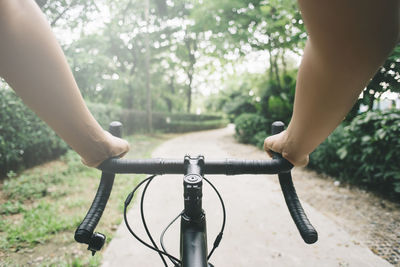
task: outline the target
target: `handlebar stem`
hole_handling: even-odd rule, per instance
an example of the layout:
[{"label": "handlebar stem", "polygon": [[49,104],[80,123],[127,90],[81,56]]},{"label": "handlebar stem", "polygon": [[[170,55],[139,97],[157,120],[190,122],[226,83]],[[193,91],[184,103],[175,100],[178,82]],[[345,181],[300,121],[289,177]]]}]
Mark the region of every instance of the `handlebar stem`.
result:
[{"label": "handlebar stem", "polygon": [[204,213],[202,209],[202,190],[203,178],[204,158],[203,156],[199,156],[195,158],[192,158],[188,156],[185,156],[184,161],[184,166],[185,174],[183,182],[184,188],[184,216],[191,220],[196,221],[203,217]]}]

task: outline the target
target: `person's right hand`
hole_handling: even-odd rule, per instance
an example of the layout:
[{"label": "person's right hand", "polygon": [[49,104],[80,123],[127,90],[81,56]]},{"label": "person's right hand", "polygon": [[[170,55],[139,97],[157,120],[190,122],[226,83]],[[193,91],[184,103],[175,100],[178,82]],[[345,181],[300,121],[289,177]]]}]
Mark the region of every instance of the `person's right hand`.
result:
[{"label": "person's right hand", "polygon": [[281,155],[295,166],[306,166],[309,161],[309,154],[304,155],[296,153],[294,144],[291,144],[289,139],[287,129],[278,134],[270,136],[264,140],[264,149],[272,158],[272,151],[275,152],[280,153]]},{"label": "person's right hand", "polygon": [[115,157],[122,157],[128,152],[130,148],[129,143],[125,140],[114,136],[105,130],[103,139],[98,143],[98,147],[93,148],[99,152],[95,154],[99,156],[95,158],[82,158],[82,162],[86,165],[90,167],[96,167],[100,165],[104,161],[110,158]]}]

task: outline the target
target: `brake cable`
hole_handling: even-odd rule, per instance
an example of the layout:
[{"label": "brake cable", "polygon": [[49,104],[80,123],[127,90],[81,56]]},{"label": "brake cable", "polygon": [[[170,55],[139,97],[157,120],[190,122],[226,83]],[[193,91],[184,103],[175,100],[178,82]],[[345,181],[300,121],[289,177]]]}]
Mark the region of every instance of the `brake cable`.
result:
[{"label": "brake cable", "polygon": [[153,175],[145,179],[136,186],[131,193],[129,193],[125,201],[124,206],[124,220],[127,227],[130,233],[141,243],[147,247],[155,251],[173,259],[178,262],[181,263],[181,261],[173,256],[163,251],[153,247],[149,244],[144,241],[138,236],[136,235],[130,226],[128,222],[127,215],[127,208],[133,198],[134,194],[139,187],[144,183],[151,179],[152,179],[157,175]]},{"label": "brake cable", "polygon": [[209,254],[207,258],[209,260],[211,256],[215,250],[219,245],[222,239],[223,233],[225,227],[226,219],[226,212],[224,203],[222,198],[219,192],[216,188],[207,178],[203,177],[204,180],[213,188],[217,195],[220,201],[222,207],[223,213],[223,221],[220,232],[217,236],[213,244],[213,247]]},{"label": "brake cable", "polygon": [[[144,202],[144,197],[146,193],[148,187],[155,176],[154,176],[148,180],[144,188],[142,193],[140,205],[141,217],[144,228],[150,240],[154,247],[154,248],[159,249],[157,245],[153,239],[151,234],[147,226],[147,224],[144,215],[144,210],[143,206]],[[167,264],[162,254],[160,253],[158,253],[161,259],[165,266],[167,266]]]},{"label": "brake cable", "polygon": [[[124,204],[124,220],[127,227],[130,233],[140,242],[147,247],[157,252],[160,256],[165,266],[167,266],[163,255],[169,258],[172,263],[176,266],[180,266],[181,261],[167,252],[164,245],[163,238],[166,232],[169,228],[183,213],[182,211],[177,217],[173,219],[163,231],[160,237],[160,241],[163,251],[160,250],[153,239],[147,225],[146,221],[144,217],[144,210],[143,206],[144,196],[146,193],[148,187],[153,179],[157,175],[152,175],[139,183],[127,197]],[[143,225],[147,234],[150,239],[153,246],[152,246],[141,239],[134,233],[130,226],[128,222],[127,215],[127,208],[133,198],[134,194],[143,183],[146,183],[145,187],[142,193],[141,202],[141,216]],[[213,247],[209,254],[207,258],[209,260],[215,250],[219,245],[222,239],[223,233],[225,227],[226,221],[226,211],[224,203],[222,198],[219,192],[216,188],[207,178],[203,177],[206,182],[211,186],[216,193],[220,201],[223,213],[223,220],[220,232],[217,236],[213,244]]]}]

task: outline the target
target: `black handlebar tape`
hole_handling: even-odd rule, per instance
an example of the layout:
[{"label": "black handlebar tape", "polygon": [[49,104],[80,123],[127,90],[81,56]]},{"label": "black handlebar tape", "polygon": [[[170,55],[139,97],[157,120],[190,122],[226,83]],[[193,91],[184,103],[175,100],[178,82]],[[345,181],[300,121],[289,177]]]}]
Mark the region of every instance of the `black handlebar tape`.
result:
[{"label": "black handlebar tape", "polygon": [[100,183],[95,197],[90,208],[81,224],[77,229],[74,237],[76,241],[82,243],[89,244],[90,240],[97,225],[101,217],[107,203],[108,199],[110,195],[114,180],[115,174],[102,172],[102,174]]},{"label": "black handlebar tape", "polygon": [[301,205],[292,181],[292,178],[290,172],[287,172],[278,174],[279,180],[286,203],[292,218],[294,221],[303,239],[307,244],[311,244],[315,243],[318,239],[318,234],[314,227],[312,226],[305,213]]},{"label": "black handlebar tape", "polygon": [[209,174],[223,174],[227,175],[250,174],[276,174],[282,172],[290,171],[292,169],[293,165],[284,158],[277,158],[270,160],[244,160],[230,159],[226,159],[222,161],[205,161],[204,173]]},{"label": "black handlebar tape", "polygon": [[[303,239],[307,244],[311,244],[315,243],[318,239],[318,235],[316,230],[311,224],[308,219],[303,209],[299,200],[295,189],[293,183],[290,171],[285,172],[278,173],[279,180],[284,197],[288,208],[292,218],[296,225]],[[273,135],[277,134],[283,131],[285,127],[284,123],[279,121],[275,121],[272,125],[271,129]],[[282,156],[280,154],[273,152],[273,159],[282,159]]]},{"label": "black handlebar tape", "polygon": [[[235,159],[215,160],[205,160],[204,174],[222,174],[226,175],[247,174],[276,174],[282,172],[288,171],[294,166],[285,159],[280,157],[270,160],[239,160]],[[184,164],[183,160],[173,159],[163,159],[159,158],[149,159],[122,159],[112,158],[103,162],[98,168],[104,171],[112,173],[129,173],[152,174],[180,174],[184,173]]]},{"label": "black handlebar tape", "polygon": [[[92,237],[95,229],[102,215],[108,201],[112,188],[114,182],[115,174],[113,173],[103,171],[101,176],[101,180],[95,197],[90,208],[82,222],[75,232],[75,236],[74,237],[76,241],[82,243],[89,244]],[[121,137],[122,123],[115,121],[110,123],[109,128],[109,132],[115,136]]]}]

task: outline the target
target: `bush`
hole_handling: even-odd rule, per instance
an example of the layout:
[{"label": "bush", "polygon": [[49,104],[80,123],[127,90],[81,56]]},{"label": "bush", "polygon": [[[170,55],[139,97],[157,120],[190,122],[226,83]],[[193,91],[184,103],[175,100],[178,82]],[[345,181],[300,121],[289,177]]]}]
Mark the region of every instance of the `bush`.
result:
[{"label": "bush", "polygon": [[383,112],[379,111],[373,111],[367,112],[354,118],[352,122],[347,126],[338,128],[315,152],[311,154],[310,167],[337,177],[348,182],[362,185],[372,189],[377,190],[391,196],[395,195],[400,196],[400,122],[400,111],[392,111]]},{"label": "bush", "polygon": [[219,119],[221,120],[198,121],[177,121],[168,123],[166,129],[165,127],[165,131],[170,132],[182,132],[197,131],[204,130],[221,128],[226,126],[228,122],[223,119]]},{"label": "bush", "polygon": [[67,145],[43,122],[29,109],[23,104],[13,91],[9,90],[0,90],[0,174],[1,176],[12,170],[18,170],[36,165],[54,158],[64,153],[67,149]]},{"label": "bush", "polygon": [[269,136],[268,133],[267,135],[265,130],[259,132],[254,135],[252,144],[256,145],[258,148],[263,149],[264,145],[264,141],[267,136]]},{"label": "bush", "polygon": [[[175,133],[219,128],[226,126],[227,122],[219,115],[212,115],[204,114],[206,115],[188,114],[178,114],[154,112],[152,115],[152,119],[153,129],[156,130],[166,132],[177,132]],[[130,134],[138,132],[145,132],[147,128],[147,115],[145,111],[129,110],[123,110],[122,116],[120,117],[126,133]]]},{"label": "bush", "polygon": [[338,148],[343,145],[344,127],[343,125],[340,125],[323,143],[319,145],[315,151],[310,155],[310,161],[308,167],[316,170],[336,177],[340,177],[343,166],[343,162],[341,161],[337,152]]},{"label": "bush", "polygon": [[236,95],[229,101],[224,105],[224,112],[227,114],[230,121],[233,122],[235,118],[239,117],[241,114],[250,113],[256,113],[257,109],[252,99],[249,95]]},{"label": "bush", "polygon": [[259,143],[260,135],[264,132],[264,139],[267,134],[266,131],[268,121],[263,117],[259,115],[250,113],[244,113],[235,119],[235,136],[240,142],[247,143],[255,144]]},{"label": "bush", "polygon": [[95,118],[103,128],[104,129],[108,130],[109,124],[111,122],[116,120],[120,120],[124,111],[120,108],[115,106],[100,104],[102,103],[92,103],[88,102],[87,105],[90,111]]}]

